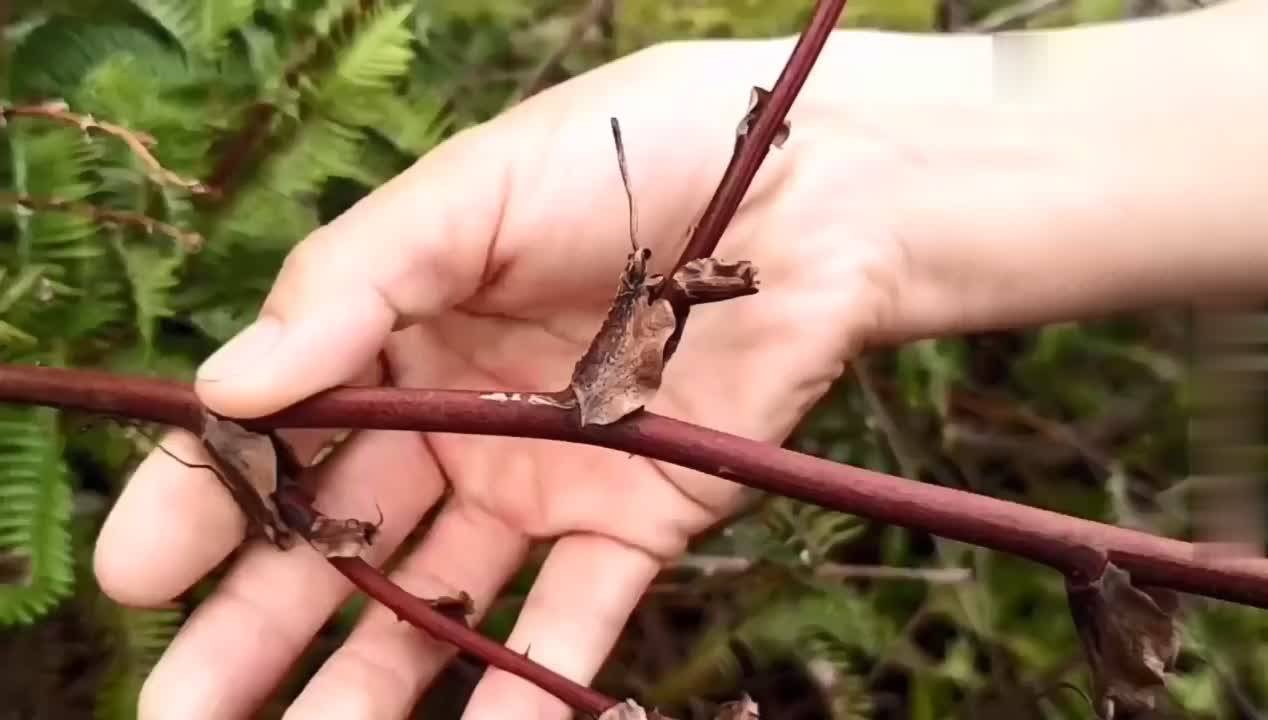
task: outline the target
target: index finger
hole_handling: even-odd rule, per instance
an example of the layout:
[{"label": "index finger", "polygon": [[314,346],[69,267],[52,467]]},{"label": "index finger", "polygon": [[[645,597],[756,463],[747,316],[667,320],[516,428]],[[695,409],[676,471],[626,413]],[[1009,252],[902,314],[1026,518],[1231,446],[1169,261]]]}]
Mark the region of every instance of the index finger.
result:
[{"label": "index finger", "polygon": [[347,381],[371,362],[395,327],[443,311],[473,294],[479,288],[497,231],[505,193],[508,165],[496,134],[481,126],[457,134],[330,223],[304,239],[291,251],[255,322],[239,333],[199,367],[195,389],[204,403],[216,412],[235,417],[256,417],[273,412],[317,392]]}]

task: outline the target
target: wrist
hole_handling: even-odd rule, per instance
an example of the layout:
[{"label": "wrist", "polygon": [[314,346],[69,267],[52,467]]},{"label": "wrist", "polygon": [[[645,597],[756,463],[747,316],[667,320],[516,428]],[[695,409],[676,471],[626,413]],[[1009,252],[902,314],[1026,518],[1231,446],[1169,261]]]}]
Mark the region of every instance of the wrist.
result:
[{"label": "wrist", "polygon": [[1268,188],[1262,168],[1268,153],[1261,130],[1268,121],[1268,85],[1249,51],[1268,28],[1268,0],[1244,0],[1219,8],[1161,19],[1047,33],[1024,33],[1003,41],[994,62],[996,96],[989,102],[944,105],[922,116],[901,112],[877,119],[907,161],[893,227],[904,261],[878,343],[915,337],[1079,319],[1148,306],[1186,303],[1206,296],[1262,294],[1268,287]]},{"label": "wrist", "polygon": [[1268,98],[1197,104],[1200,110],[1163,115],[1146,110],[1097,113],[1069,104],[943,109],[938,114],[943,130],[925,127],[906,154],[919,160],[908,164],[899,190],[893,231],[905,260],[886,330],[886,340],[1075,320],[1155,306],[1184,304],[1213,296],[1255,296],[1268,291],[1268,189],[1262,180],[1266,147],[1258,129],[1268,122]]}]

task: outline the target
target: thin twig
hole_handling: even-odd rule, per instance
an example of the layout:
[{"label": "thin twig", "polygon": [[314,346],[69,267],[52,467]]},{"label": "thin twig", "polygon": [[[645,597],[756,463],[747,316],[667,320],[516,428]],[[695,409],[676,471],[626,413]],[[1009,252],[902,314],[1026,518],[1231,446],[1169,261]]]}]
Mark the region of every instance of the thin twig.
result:
[{"label": "thin twig", "polygon": [[1070,0],[1023,0],[1023,1],[1001,8],[991,13],[978,22],[961,28],[960,32],[975,33],[990,33],[1013,29],[1023,26],[1030,21],[1069,4]]},{"label": "thin twig", "polygon": [[73,201],[60,198],[40,198],[4,192],[0,192],[0,204],[20,207],[32,211],[66,212],[81,215],[103,225],[125,225],[139,228],[150,234],[158,232],[180,242],[187,250],[195,251],[202,246],[203,238],[199,233],[186,230],[137,212],[118,210],[100,207],[89,203]]},{"label": "thin twig", "polygon": [[904,476],[913,479],[920,479],[923,470],[927,470],[933,474],[942,485],[951,486],[955,484],[929,452],[910,440],[909,435],[900,427],[878,392],[871,366],[866,358],[859,356],[851,364],[851,368],[865,402],[886,440]]},{"label": "thin twig", "polygon": [[[829,562],[814,566],[813,571],[816,576],[831,579],[847,579],[856,578],[886,580],[911,580],[936,584],[956,584],[972,580],[972,571],[967,568],[910,568],[890,566],[834,563]],[[694,569],[706,575],[740,573],[748,570],[756,564],[755,560],[743,557],[708,555],[685,555],[672,563],[670,567]]]},{"label": "thin twig", "polygon": [[562,41],[541,61],[513,94],[507,104],[512,105],[536,94],[548,86],[548,77],[567,55],[576,49],[585,38],[586,33],[593,27],[600,24],[604,17],[612,11],[614,0],[591,0],[584,10],[575,17]]},{"label": "thin twig", "polygon": [[38,118],[78,128],[86,134],[97,131],[113,136],[125,143],[136,157],[144,164],[150,177],[157,183],[178,186],[196,194],[206,194],[210,190],[198,180],[181,176],[163,167],[150,150],[156,143],[152,136],[112,123],[98,120],[89,115],[71,112],[67,103],[55,100],[34,105],[6,106],[0,104],[0,128],[12,118]]},{"label": "thin twig", "polygon": [[[968,492],[910,480],[826,460],[647,412],[639,412],[615,424],[580,426],[575,411],[553,407],[534,394],[391,388],[339,388],[318,394],[270,416],[241,421],[247,428],[339,428],[388,429],[539,438],[593,445],[665,461],[820,506],[1023,557],[1070,575],[1096,577],[1107,559],[1130,573],[1136,582],[1268,609],[1268,560],[1203,555],[1192,544]],[[187,383],[94,371],[0,364],[0,402],[36,404],[131,417],[192,429],[201,428],[203,408]]]},{"label": "thin twig", "polygon": [[328,561],[367,595],[392,610],[400,618],[492,666],[521,677],[553,695],[576,710],[597,716],[615,704],[616,700],[564,677],[472,629],[440,612],[427,601],[405,592],[384,574],[361,559],[333,557]]}]

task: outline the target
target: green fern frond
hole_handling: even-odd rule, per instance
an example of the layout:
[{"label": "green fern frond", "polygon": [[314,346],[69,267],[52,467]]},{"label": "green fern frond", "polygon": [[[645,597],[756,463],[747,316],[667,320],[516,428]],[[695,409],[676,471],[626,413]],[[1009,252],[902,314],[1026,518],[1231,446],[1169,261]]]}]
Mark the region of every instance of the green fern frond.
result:
[{"label": "green fern frond", "polygon": [[214,57],[223,49],[226,34],[248,21],[256,9],[256,0],[132,0],[132,3],[159,23],[188,53],[195,56]]},{"label": "green fern frond", "polygon": [[413,3],[396,3],[374,10],[349,39],[333,38],[347,43],[338,54],[331,84],[324,88],[325,99],[333,99],[340,89],[355,88],[366,90],[390,90],[394,82],[407,71],[414,56],[411,44],[413,36],[406,22],[413,10]]},{"label": "green fern frond", "polygon": [[42,616],[73,590],[74,568],[69,525],[72,511],[70,474],[62,456],[62,436],[57,424],[57,411],[46,408],[0,408],[0,555],[21,559],[26,571],[15,582],[0,585],[0,625],[30,623]]},{"label": "green fern frond", "polygon": [[42,269],[38,266],[30,266],[21,271],[16,278],[7,279],[8,271],[0,265],[0,349],[10,344],[15,345],[31,346],[37,342],[34,337],[6,319],[13,320],[14,308],[36,289],[42,277]]},{"label": "green fern frond", "polygon": [[766,528],[784,547],[797,553],[804,564],[814,565],[821,561],[833,550],[859,536],[864,529],[864,525],[858,517],[830,510],[811,504],[783,498],[775,498],[767,507],[762,517]]},{"label": "green fern frond", "polygon": [[[77,131],[69,128],[44,126],[34,127],[28,123],[23,127],[10,129],[10,145],[19,168],[15,168],[15,189],[21,194],[37,197],[76,201],[85,199],[97,189],[97,184],[88,172],[101,153],[100,148]],[[56,266],[49,274],[58,275],[69,261],[91,259],[102,255],[105,247],[93,239],[96,229],[92,219],[80,215],[54,212],[38,213],[15,209],[18,219],[20,229],[18,250],[20,258],[26,261]]]},{"label": "green fern frond", "polygon": [[153,349],[157,320],[172,316],[171,293],[178,283],[178,274],[184,262],[183,252],[166,250],[150,244],[132,243],[116,240],[115,247],[131,287],[131,298],[135,316],[136,326],[147,349]]},{"label": "green fern frond", "polygon": [[54,17],[24,37],[13,53],[13,66],[22,70],[13,74],[13,96],[23,101],[73,97],[80,86],[82,79],[101,63],[120,56],[131,56],[153,77],[165,83],[175,75],[184,75],[186,70],[177,53],[167,47],[153,35],[137,27],[119,23],[95,21],[74,17]]},{"label": "green fern frond", "polygon": [[344,114],[345,120],[367,127],[384,138],[400,151],[416,158],[429,151],[453,130],[453,120],[438,97],[415,92],[408,96],[392,94],[383,94],[363,106],[365,117],[358,117],[350,107]]},{"label": "green fern frond", "polygon": [[[750,651],[759,663],[784,658],[794,658],[804,662],[829,658],[840,673],[851,672],[849,653],[874,652],[897,634],[891,622],[879,612],[869,598],[843,587],[816,588],[799,582],[785,572],[777,571],[765,579],[775,581],[766,588],[768,596],[764,603],[743,612],[744,620],[737,625],[720,625],[707,632],[695,646],[688,658],[649,691],[646,699],[661,704],[671,704],[734,680],[739,667],[733,648],[736,642]],[[762,593],[746,586],[746,598]]]},{"label": "green fern frond", "polygon": [[264,243],[270,247],[289,247],[317,226],[318,220],[312,200],[324,182],[333,177],[345,177],[370,185],[377,178],[368,175],[359,162],[365,138],[365,131],[323,118],[313,118],[299,126],[278,151],[268,158],[256,176],[236,198],[212,242],[233,241],[235,237]]},{"label": "green fern frond", "polygon": [[137,700],[144,681],[179,629],[184,619],[184,613],[180,608],[134,609],[112,606],[118,640],[115,645],[115,656],[97,702],[94,714],[96,720],[132,720],[137,717]]}]

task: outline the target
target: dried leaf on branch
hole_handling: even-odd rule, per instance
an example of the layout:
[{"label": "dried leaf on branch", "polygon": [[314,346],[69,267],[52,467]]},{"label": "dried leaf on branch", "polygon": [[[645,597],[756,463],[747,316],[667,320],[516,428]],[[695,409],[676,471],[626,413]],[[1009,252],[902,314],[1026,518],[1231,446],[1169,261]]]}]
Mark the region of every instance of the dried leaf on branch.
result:
[{"label": "dried leaf on branch", "polygon": [[649,273],[651,249],[639,247],[637,239],[637,212],[628,177],[628,172],[618,121],[613,117],[612,127],[621,177],[629,203],[631,252],[621,274],[616,293],[605,319],[586,351],[574,367],[570,388],[577,401],[582,425],[613,423],[645,406],[659,390],[664,366],[668,358],[667,343],[680,329],[686,315],[679,310],[694,304],[720,301],[757,293],[756,268],[746,261],[728,263],[709,257],[692,259],[673,273],[666,288],[664,275]]},{"label": "dried leaf on branch", "polygon": [[374,542],[380,524],[353,519],[329,518],[312,507],[312,495],[298,483],[297,479],[279,471],[279,466],[290,469],[294,461],[283,453],[282,442],[270,434],[255,433],[232,421],[204,412],[202,442],[220,470],[216,474],[247,518],[249,534],[264,537],[282,550],[290,547],[292,533],[300,535],[315,549],[326,557],[357,557]]},{"label": "dried leaf on branch", "polygon": [[[736,129],[736,138],[737,148],[747,137],[751,128],[755,125],[760,114],[765,111],[768,105],[771,92],[756,86],[752,88],[749,108]],[[772,145],[779,149],[790,135],[790,123],[785,119],[779,126],[772,140]]]},{"label": "dried leaf on branch", "polygon": [[1154,709],[1156,691],[1165,685],[1166,674],[1173,668],[1180,646],[1176,618],[1179,608],[1179,599],[1175,592],[1159,588],[1141,588],[1133,585],[1129,573],[1108,562],[1101,576],[1085,584],[1066,583],[1072,617],[1089,663],[1097,714],[1105,720],[1126,716]]},{"label": "dried leaf on branch", "polygon": [[204,411],[202,444],[219,470],[216,474],[246,517],[249,536],[262,536],[281,549],[289,549],[291,542],[290,534],[274,500],[274,494],[278,487],[278,460],[269,436],[248,431],[239,424]]},{"label": "dried leaf on branch", "polygon": [[[598,720],[671,720],[667,717],[654,710],[648,711],[631,699],[627,699],[613,706],[599,716]],[[759,720],[760,716],[757,704],[746,693],[739,700],[722,704],[714,720]]]}]

